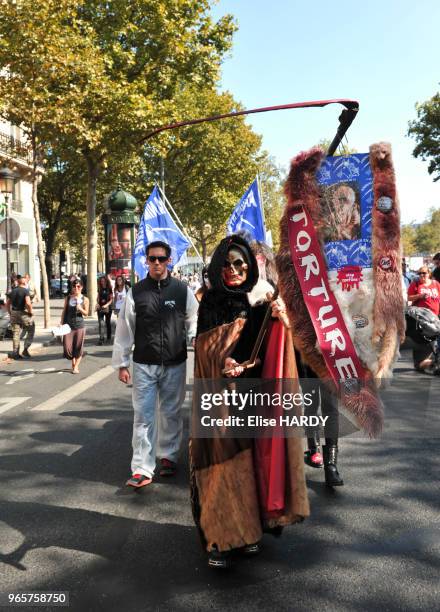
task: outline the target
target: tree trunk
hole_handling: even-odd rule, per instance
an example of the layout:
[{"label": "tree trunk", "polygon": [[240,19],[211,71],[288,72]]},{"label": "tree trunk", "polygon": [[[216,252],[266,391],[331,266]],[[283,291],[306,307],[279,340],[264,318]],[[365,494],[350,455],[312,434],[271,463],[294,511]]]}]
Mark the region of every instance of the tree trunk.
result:
[{"label": "tree trunk", "polygon": [[51,323],[50,310],[50,302],[48,278],[47,276],[45,258],[42,234],[40,220],[40,216],[38,200],[38,191],[37,154],[35,138],[33,136],[32,141],[33,169],[32,178],[32,199],[37,241],[37,249],[40,265],[40,271],[42,284],[43,294],[42,296],[44,304],[44,326],[46,329],[50,327]]},{"label": "tree trunk", "polygon": [[85,155],[88,173],[87,200],[87,295],[89,299],[89,314],[91,315],[94,311],[97,295],[97,237],[96,214],[96,192],[97,180],[99,172],[99,163],[90,157],[92,156]]}]

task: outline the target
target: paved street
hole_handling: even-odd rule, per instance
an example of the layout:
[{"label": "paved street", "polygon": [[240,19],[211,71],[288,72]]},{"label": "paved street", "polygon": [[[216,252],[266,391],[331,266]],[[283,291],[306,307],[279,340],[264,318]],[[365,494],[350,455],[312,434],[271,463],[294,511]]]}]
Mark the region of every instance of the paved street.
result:
[{"label": "paved street", "polygon": [[[43,349],[29,362],[0,363],[0,559],[1,591],[69,590],[72,609],[118,611],[183,610],[439,610],[440,593],[438,589],[440,546],[439,501],[439,380],[412,372],[407,352],[400,363],[393,388],[386,392],[388,428],[382,440],[347,439],[342,442],[340,464],[346,487],[330,492],[323,485],[323,472],[306,468],[313,516],[304,523],[287,529],[281,539],[264,538],[264,550],[258,558],[241,560],[230,572],[220,573],[208,569],[193,524],[189,505],[186,444],[182,447],[180,471],[175,481],[161,479],[136,494],[123,485],[129,474],[131,427],[130,389],[123,387],[109,368],[111,346],[97,347],[93,324],[89,329],[85,356],[79,377],[71,375],[59,345]],[[189,393],[185,405],[186,425],[189,411]]]}]

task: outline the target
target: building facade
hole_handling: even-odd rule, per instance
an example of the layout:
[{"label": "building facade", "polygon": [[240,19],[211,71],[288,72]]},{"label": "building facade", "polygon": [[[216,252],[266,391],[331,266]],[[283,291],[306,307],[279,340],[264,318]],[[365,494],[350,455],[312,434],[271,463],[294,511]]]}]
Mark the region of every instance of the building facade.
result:
[{"label": "building facade", "polygon": [[[31,158],[29,149],[24,141],[20,128],[0,120],[0,167],[7,166],[17,175],[14,187],[14,192],[9,201],[9,216],[18,222],[21,232],[16,244],[10,251],[10,271],[19,274],[30,274],[39,293],[40,284],[40,271],[32,199],[31,166]],[[7,285],[6,252],[2,247],[0,253],[0,297],[4,297]],[[0,191],[0,223],[3,219],[5,214],[4,197]]]}]

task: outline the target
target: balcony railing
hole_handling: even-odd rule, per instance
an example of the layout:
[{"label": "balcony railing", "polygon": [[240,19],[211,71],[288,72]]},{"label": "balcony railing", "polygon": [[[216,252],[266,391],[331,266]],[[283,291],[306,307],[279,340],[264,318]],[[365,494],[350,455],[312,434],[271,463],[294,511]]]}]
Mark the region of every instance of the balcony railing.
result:
[{"label": "balcony railing", "polygon": [[23,161],[28,164],[31,164],[31,152],[30,147],[19,140],[10,135],[0,132],[0,151],[12,157]]}]

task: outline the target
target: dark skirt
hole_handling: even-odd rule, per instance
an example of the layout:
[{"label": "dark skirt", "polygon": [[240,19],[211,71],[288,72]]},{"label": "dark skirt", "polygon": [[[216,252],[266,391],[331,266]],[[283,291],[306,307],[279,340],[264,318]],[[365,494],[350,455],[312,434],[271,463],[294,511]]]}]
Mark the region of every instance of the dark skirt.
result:
[{"label": "dark skirt", "polygon": [[64,357],[69,360],[71,360],[74,358],[78,358],[83,356],[83,348],[85,336],[85,327],[81,328],[75,329],[70,332],[63,337]]}]

